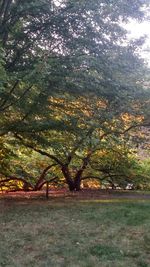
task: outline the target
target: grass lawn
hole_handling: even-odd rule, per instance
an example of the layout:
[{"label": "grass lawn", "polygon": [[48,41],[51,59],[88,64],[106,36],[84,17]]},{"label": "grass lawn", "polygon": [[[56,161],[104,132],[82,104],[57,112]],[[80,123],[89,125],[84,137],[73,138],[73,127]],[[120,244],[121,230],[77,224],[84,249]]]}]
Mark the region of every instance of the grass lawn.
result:
[{"label": "grass lawn", "polygon": [[110,201],[106,202],[97,201],[95,202],[89,201],[62,200],[18,200],[0,200],[0,267],[8,266],[9,267],[89,267],[150,267],[150,200],[137,201],[135,200],[129,202],[121,201],[116,202]]}]

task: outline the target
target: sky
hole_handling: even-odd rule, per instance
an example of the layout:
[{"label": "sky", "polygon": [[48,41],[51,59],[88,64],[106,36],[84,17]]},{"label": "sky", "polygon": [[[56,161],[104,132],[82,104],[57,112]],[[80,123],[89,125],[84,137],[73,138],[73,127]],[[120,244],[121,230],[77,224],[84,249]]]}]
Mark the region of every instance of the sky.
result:
[{"label": "sky", "polygon": [[[136,38],[138,38],[145,35],[147,36],[147,39],[144,46],[143,45],[143,50],[141,54],[142,57],[147,61],[149,66],[150,66],[150,21],[145,21],[140,23],[134,20],[131,20],[131,22],[127,24],[126,24],[125,28],[129,31],[129,39]],[[55,2],[58,6],[60,4],[61,0],[55,0]]]},{"label": "sky", "polygon": [[149,22],[145,21],[141,23],[135,22],[136,21],[132,21],[125,26],[125,27],[129,32],[129,38],[137,38],[141,36],[147,35],[147,38],[145,43],[143,47],[142,56],[143,57],[148,61],[149,67],[150,65],[150,20]]}]

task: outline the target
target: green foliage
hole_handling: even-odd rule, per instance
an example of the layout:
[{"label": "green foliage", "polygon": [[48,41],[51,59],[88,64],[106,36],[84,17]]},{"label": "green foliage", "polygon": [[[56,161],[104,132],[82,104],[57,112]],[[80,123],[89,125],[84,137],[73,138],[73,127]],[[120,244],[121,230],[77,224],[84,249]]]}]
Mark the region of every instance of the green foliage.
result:
[{"label": "green foliage", "polygon": [[4,52],[2,48],[0,46],[0,92],[1,92],[3,88],[3,84],[5,80],[6,82],[6,74],[4,64]]},{"label": "green foliage", "polygon": [[[73,2],[68,0],[63,2],[59,6],[53,1],[44,0],[44,1],[31,0],[26,2],[10,1],[1,1],[1,28],[0,37],[3,48],[5,52],[5,68],[10,81],[5,84],[5,93],[2,98],[2,102],[1,111],[4,116],[1,125],[1,134],[17,131],[21,128],[26,132],[30,131],[31,124],[34,131],[40,131],[36,124],[44,121],[42,129],[47,128],[48,120],[50,129],[55,126],[55,120],[47,118],[49,96],[55,95],[59,96],[65,93],[69,92],[69,99],[74,95],[87,95],[90,91],[93,97],[95,94],[109,102],[111,110],[106,117],[110,117],[110,113],[116,115],[116,106],[119,112],[120,108],[123,110],[131,108],[137,89],[136,83],[138,73],[138,81],[144,72],[140,66],[141,62],[136,55],[136,51],[141,42],[123,45],[126,41],[126,31],[120,26],[120,22],[131,18],[142,19],[144,13],[140,9],[148,1],[131,1],[129,10],[128,5],[128,1],[118,1],[114,4],[107,1],[102,1],[94,0],[91,4],[91,1]],[[53,104],[49,111],[55,109]],[[121,101],[121,107],[117,104]]]},{"label": "green foliage", "polygon": [[148,190],[150,189],[150,159],[149,158],[139,161],[139,163],[137,167],[137,175],[139,179],[138,178],[137,188],[141,189]]}]

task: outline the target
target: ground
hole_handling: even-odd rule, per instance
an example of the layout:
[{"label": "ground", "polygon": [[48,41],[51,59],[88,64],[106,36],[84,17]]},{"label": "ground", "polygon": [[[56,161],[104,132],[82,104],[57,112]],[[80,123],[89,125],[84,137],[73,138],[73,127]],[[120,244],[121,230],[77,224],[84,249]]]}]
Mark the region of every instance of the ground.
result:
[{"label": "ground", "polygon": [[129,192],[110,192],[88,190],[78,193],[70,193],[62,191],[52,192],[48,201],[42,196],[30,194],[18,196],[17,193],[1,195],[0,206],[0,267],[23,267],[27,266],[32,267],[128,267],[150,267],[150,194]]},{"label": "ground", "polygon": [[[141,200],[142,199],[150,199],[150,191],[144,191],[124,190],[107,190],[101,189],[103,190],[97,189],[83,189],[78,192],[71,192],[68,190],[64,188],[60,189],[55,189],[53,188],[49,190],[49,199],[58,199],[63,198],[63,200],[71,199],[84,200],[89,200],[89,199],[94,201],[98,200],[102,200],[106,201],[112,199],[117,200],[119,199],[124,200],[122,199],[129,201],[133,199]],[[0,194],[0,199],[41,199],[45,198],[45,194],[46,194],[45,190],[40,190],[42,191],[35,191],[23,192],[25,191],[5,192]]]}]

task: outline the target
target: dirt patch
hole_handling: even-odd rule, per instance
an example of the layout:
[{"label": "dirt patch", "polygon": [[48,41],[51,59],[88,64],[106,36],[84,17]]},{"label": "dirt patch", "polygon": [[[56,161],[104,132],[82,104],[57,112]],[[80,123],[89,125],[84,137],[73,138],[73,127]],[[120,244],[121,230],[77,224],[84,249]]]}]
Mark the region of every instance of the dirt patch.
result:
[{"label": "dirt patch", "polygon": [[[49,198],[54,198],[54,199],[58,198],[71,199],[80,199],[78,200],[85,199],[112,199],[142,199],[150,199],[150,192],[143,192],[131,191],[124,190],[126,191],[118,190],[110,190],[90,189],[85,189],[78,192],[71,192],[66,189],[52,189],[54,190],[49,190]],[[0,194],[0,199],[44,199],[45,197],[45,192],[43,189],[42,191],[30,192],[16,191],[18,192],[4,192]]]}]

